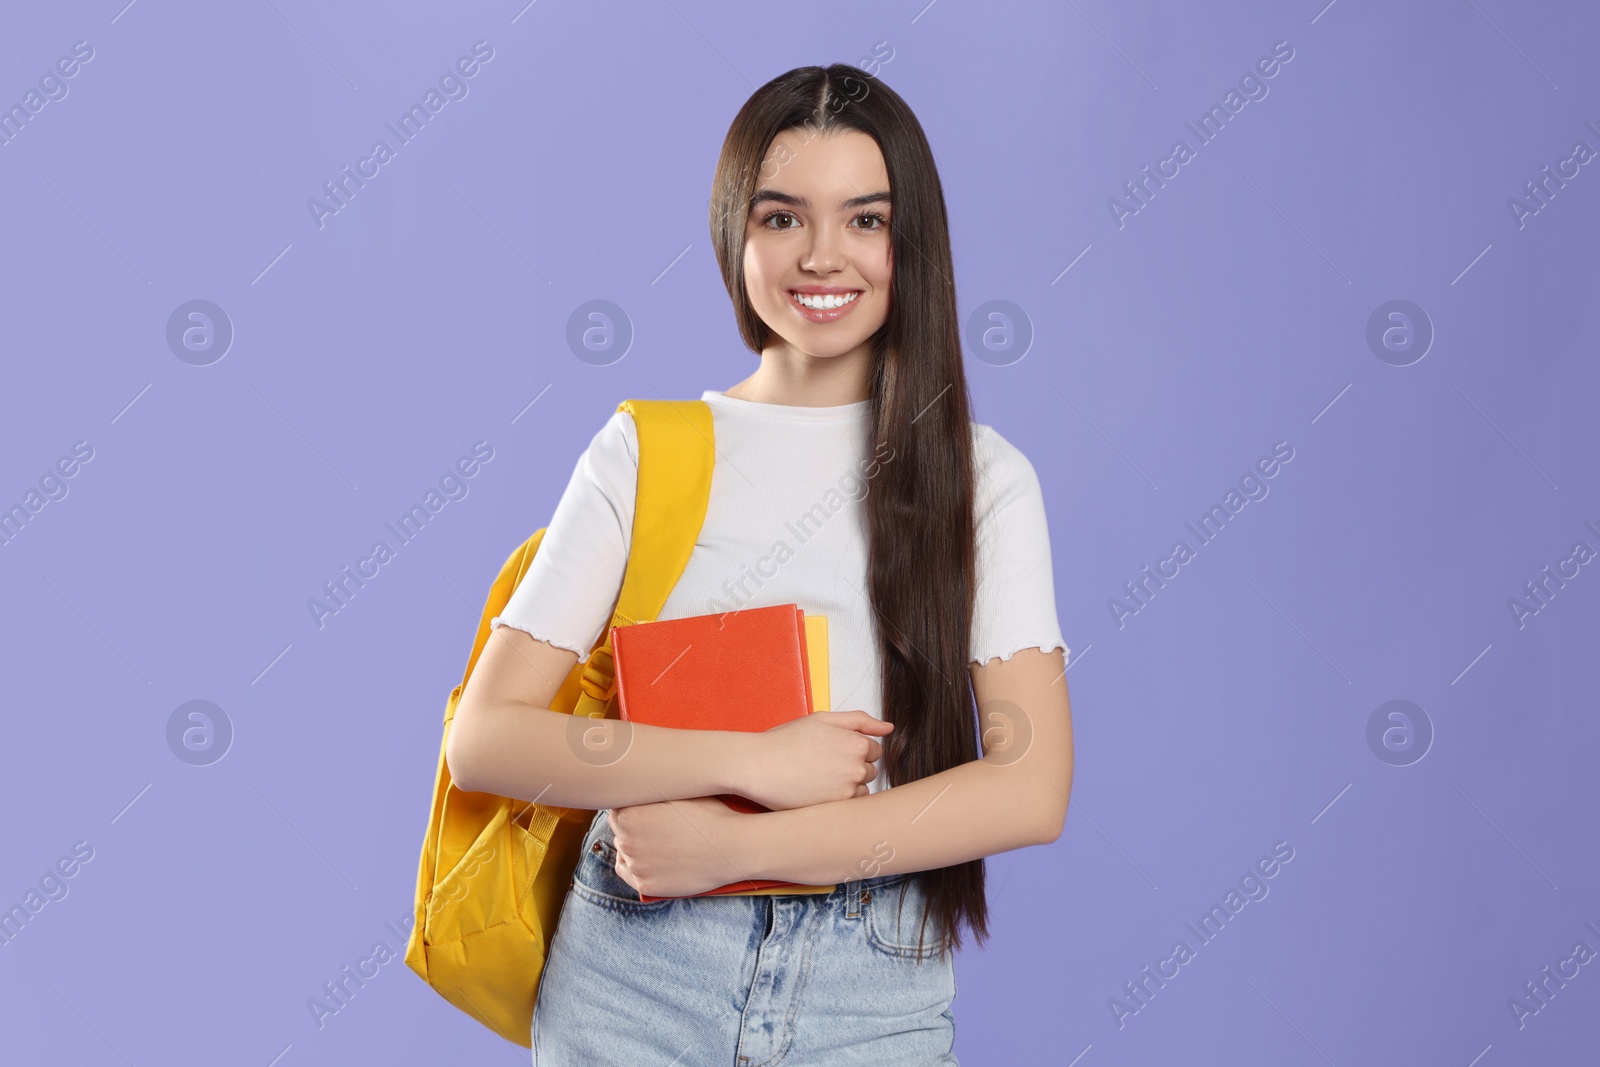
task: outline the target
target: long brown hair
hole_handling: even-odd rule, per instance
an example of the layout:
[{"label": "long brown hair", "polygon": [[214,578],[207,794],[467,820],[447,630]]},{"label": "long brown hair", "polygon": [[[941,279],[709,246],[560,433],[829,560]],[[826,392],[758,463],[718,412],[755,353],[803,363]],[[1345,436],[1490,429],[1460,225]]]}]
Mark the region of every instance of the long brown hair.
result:
[{"label": "long brown hair", "polygon": [[[864,499],[869,530],[867,577],[882,667],[882,713],[896,727],[885,741],[884,764],[891,785],[910,782],[980,757],[968,667],[975,584],[974,467],[969,398],[962,359],[946,210],[932,152],[920,124],[905,102],[885,84],[850,65],[792,69],[758,89],[738,112],[726,137],[716,169],[710,208],[712,239],[744,343],[759,354],[771,333],[749,302],[744,283],[744,247],[749,209],[772,138],[794,128],[816,135],[849,128],[872,137],[882,151],[891,187],[891,300],[886,322],[872,338],[869,440],[892,447],[894,456]],[[963,922],[981,945],[988,936],[983,859],[978,859],[918,873],[941,948],[959,947]]]}]

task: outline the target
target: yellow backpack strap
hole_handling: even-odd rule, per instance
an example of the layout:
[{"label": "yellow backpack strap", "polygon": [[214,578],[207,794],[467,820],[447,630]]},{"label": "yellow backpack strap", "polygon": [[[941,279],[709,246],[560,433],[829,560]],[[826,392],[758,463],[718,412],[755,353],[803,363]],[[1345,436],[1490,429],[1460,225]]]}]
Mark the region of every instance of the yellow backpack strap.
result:
[{"label": "yellow backpack strap", "polygon": [[711,408],[703,401],[629,400],[620,403],[617,410],[633,414],[639,445],[639,471],[630,549],[617,606],[599,647],[592,651],[581,675],[582,692],[572,714],[602,718],[616,687],[609,627],[655,620],[681,575],[696,542],[706,514],[715,455]]}]

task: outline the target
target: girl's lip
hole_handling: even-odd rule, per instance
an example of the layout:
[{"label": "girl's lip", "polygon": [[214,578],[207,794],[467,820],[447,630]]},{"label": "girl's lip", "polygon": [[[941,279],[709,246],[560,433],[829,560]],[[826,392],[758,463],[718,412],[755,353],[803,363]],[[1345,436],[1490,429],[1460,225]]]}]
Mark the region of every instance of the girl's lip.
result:
[{"label": "girl's lip", "polygon": [[[787,302],[801,317],[810,322],[822,324],[834,322],[848,314],[859,302],[865,291],[832,287],[809,286],[796,290],[788,290],[785,294]],[[801,304],[795,297],[796,291],[809,295],[846,294],[852,292],[858,293],[856,299],[838,307],[824,310],[809,308]]]}]

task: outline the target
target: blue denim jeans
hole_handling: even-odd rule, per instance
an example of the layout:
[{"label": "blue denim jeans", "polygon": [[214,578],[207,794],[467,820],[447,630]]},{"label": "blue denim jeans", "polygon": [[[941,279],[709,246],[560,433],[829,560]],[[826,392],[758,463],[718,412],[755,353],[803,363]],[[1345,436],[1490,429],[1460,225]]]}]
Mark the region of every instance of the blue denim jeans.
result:
[{"label": "blue denim jeans", "polygon": [[943,953],[931,919],[923,947],[917,948],[925,900],[915,875],[899,874],[842,883],[830,894],[694,897],[644,903],[614,869],[616,853],[605,810],[591,824],[550,948],[532,1023],[532,1063],[539,1067],[810,1067],[955,1065],[952,1002],[956,993],[952,953]]}]

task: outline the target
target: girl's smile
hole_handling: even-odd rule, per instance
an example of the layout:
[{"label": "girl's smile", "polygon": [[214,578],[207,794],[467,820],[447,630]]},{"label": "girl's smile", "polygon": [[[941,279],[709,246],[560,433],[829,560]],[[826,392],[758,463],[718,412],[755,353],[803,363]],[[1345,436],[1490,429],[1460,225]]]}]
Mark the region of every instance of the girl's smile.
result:
[{"label": "girl's smile", "polygon": [[809,285],[788,290],[789,301],[796,313],[809,322],[822,324],[834,322],[849,314],[863,290],[831,286]]}]

